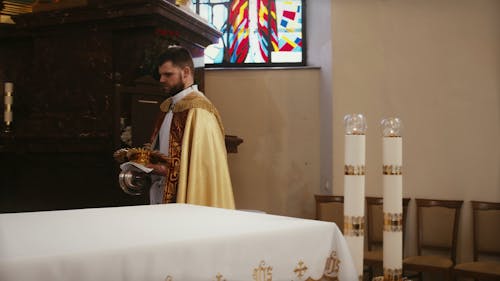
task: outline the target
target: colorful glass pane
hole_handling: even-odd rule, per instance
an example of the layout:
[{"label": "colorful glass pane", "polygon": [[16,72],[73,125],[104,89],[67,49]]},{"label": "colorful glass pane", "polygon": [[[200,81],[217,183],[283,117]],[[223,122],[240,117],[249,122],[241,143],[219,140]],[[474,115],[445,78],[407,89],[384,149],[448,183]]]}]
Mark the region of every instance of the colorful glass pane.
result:
[{"label": "colorful glass pane", "polygon": [[302,63],[302,0],[192,0],[198,14],[205,19],[223,34],[218,43],[208,46],[205,50],[205,64],[237,64]]},{"label": "colorful glass pane", "polygon": [[249,49],[249,12],[248,1],[241,0],[237,0],[232,3],[230,12],[229,13],[228,27],[229,27],[228,33],[229,53],[227,54],[229,58],[229,62],[234,63],[243,63],[247,56]]},{"label": "colorful glass pane", "polygon": [[276,0],[277,19],[280,24],[278,28],[278,41],[279,51],[272,52],[272,62],[302,62],[302,5],[301,1],[280,0]]}]

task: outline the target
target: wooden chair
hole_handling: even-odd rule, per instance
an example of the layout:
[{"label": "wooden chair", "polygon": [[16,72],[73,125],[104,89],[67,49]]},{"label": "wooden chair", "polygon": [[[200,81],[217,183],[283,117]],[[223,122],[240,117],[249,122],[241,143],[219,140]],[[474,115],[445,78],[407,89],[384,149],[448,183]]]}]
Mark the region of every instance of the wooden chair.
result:
[{"label": "wooden chair", "polygon": [[[481,202],[477,201],[471,201],[473,217],[473,249],[474,253],[473,262],[462,263],[455,266],[454,271],[454,276],[461,277],[473,278],[477,280],[500,280],[500,203]],[[493,258],[495,261],[489,261],[488,258]],[[478,260],[481,255],[482,261]]]},{"label": "wooden chair", "polygon": [[449,200],[421,199],[416,199],[417,211],[417,250],[418,255],[408,257],[403,260],[403,271],[418,272],[417,276],[412,277],[413,281],[416,277],[422,281],[422,272],[439,272],[445,277],[441,280],[451,280],[452,276],[452,269],[456,262],[457,238],[459,221],[461,208],[463,201]]},{"label": "wooden chair", "polygon": [[344,196],[328,195],[315,195],[316,207],[316,220],[328,221],[336,223],[339,228],[343,234],[344,213],[343,206],[344,200]]},{"label": "wooden chair", "polygon": [[[367,251],[364,252],[364,265],[368,274],[368,280],[372,280],[374,268],[382,269],[383,265],[383,197],[366,197],[366,214],[367,220],[366,227],[367,247]],[[407,211],[410,200],[410,198],[403,198],[403,242],[405,233],[404,228],[406,221]]]}]

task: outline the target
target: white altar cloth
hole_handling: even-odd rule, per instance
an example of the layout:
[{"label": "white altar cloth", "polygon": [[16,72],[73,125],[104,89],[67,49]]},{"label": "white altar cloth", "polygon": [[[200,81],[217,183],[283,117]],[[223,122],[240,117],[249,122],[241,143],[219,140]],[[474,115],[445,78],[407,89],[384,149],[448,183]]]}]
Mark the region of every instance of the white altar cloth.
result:
[{"label": "white altar cloth", "polygon": [[327,276],[334,280],[349,281],[359,280],[343,236],[334,223],[255,213],[183,204],[155,205],[6,214],[0,214],[0,281],[20,280],[55,281],[59,280],[88,281],[138,280],[173,281],[185,280],[189,281],[204,280],[216,281],[251,280],[265,281],[321,279]]}]

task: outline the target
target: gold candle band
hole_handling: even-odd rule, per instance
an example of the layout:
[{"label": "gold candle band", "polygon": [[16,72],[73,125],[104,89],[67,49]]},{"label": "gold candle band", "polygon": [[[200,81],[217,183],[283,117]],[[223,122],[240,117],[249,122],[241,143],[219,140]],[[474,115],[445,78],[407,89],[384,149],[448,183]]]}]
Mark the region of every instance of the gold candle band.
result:
[{"label": "gold candle band", "polygon": [[384,273],[384,281],[402,281],[403,279],[402,273],[402,269],[389,269],[384,267],[383,269]]},{"label": "gold candle band", "polygon": [[345,165],[344,168],[344,174],[347,175],[365,175],[365,166],[363,165]]},{"label": "gold candle band", "polygon": [[12,111],[5,111],[4,114],[4,121],[7,125],[11,125],[9,124],[11,123],[13,118]]},{"label": "gold candle band", "polygon": [[348,135],[365,135],[365,133],[364,132],[354,131],[353,132],[347,133],[345,134]]},{"label": "gold candle band", "polygon": [[8,92],[4,97],[4,103],[5,105],[9,105],[9,106],[13,104],[13,96],[11,94],[13,93]]},{"label": "gold candle band", "polygon": [[344,216],[344,235],[347,236],[364,236],[365,223],[365,219],[364,216]]},{"label": "gold candle band", "polygon": [[402,215],[401,213],[384,213],[384,222],[383,231],[392,232],[401,232],[403,228],[403,224]]},{"label": "gold candle band", "polygon": [[402,175],[402,166],[398,165],[383,165],[383,174],[386,175]]}]

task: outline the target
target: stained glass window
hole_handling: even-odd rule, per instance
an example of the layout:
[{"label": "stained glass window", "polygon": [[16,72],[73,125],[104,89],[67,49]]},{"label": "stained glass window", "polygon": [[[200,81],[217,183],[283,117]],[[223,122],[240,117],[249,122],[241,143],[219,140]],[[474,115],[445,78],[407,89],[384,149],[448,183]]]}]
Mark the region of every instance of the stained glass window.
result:
[{"label": "stained glass window", "polygon": [[205,50],[205,65],[210,66],[238,66],[301,65],[305,65],[305,49],[303,20],[304,14],[304,0],[193,0],[193,10],[223,34],[217,43],[209,46]]}]

